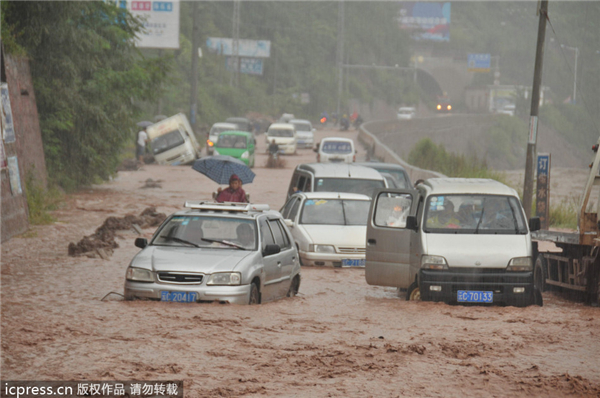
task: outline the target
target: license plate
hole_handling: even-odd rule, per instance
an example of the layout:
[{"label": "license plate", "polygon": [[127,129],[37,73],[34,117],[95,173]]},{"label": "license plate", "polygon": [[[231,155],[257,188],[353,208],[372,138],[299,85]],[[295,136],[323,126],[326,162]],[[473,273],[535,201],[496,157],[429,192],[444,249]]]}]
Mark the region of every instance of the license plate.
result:
[{"label": "license plate", "polygon": [[457,301],[460,302],[488,303],[493,303],[493,291],[457,291]]},{"label": "license plate", "polygon": [[365,259],[343,259],[342,262],[342,267],[364,267],[365,265]]},{"label": "license plate", "polygon": [[186,302],[184,303],[196,302],[197,292],[179,292],[161,291],[161,301],[172,302]]}]

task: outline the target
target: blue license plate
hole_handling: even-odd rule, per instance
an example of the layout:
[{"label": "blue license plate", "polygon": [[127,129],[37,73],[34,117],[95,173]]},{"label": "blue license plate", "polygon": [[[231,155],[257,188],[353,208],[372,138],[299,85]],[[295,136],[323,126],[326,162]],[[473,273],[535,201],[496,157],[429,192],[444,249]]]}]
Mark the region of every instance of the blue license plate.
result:
[{"label": "blue license plate", "polygon": [[365,267],[365,259],[343,259],[342,262],[342,267]]},{"label": "blue license plate", "polygon": [[493,303],[493,291],[466,291],[462,290],[457,292],[457,301],[460,302],[488,303]]},{"label": "blue license plate", "polygon": [[179,292],[161,291],[161,301],[172,302],[186,302],[184,303],[196,302],[197,292]]}]

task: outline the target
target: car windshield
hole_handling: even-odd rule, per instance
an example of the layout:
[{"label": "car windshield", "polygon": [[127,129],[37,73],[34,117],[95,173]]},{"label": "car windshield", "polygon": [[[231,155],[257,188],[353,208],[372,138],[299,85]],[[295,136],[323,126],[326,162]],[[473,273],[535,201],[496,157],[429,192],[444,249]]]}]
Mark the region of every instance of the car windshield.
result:
[{"label": "car windshield", "polygon": [[312,130],[311,125],[303,123],[293,123],[293,124],[298,132],[308,132]]},{"label": "car windshield", "polygon": [[489,234],[524,234],[528,232],[520,204],[517,198],[510,196],[478,195],[435,195],[429,197],[426,202],[424,231],[435,233]]},{"label": "car windshield", "polygon": [[269,130],[268,135],[268,136],[275,137],[294,137],[293,130],[289,129],[272,129],[274,130]]},{"label": "car windshield", "polygon": [[386,187],[383,180],[354,179],[355,178],[317,178],[315,182],[315,187],[314,191],[326,192],[342,192],[363,194],[372,197],[374,189]]},{"label": "car windshield", "polygon": [[238,250],[242,249],[251,250],[256,250],[256,226],[254,220],[241,219],[221,217],[199,216],[191,216],[184,215],[172,217],[160,230],[152,242],[153,245],[168,246],[179,246],[222,249],[233,249]]},{"label": "car windshield", "polygon": [[409,186],[406,176],[403,171],[395,169],[377,168],[375,169],[381,173],[387,173],[391,175],[394,179],[398,188],[408,188]]},{"label": "car windshield", "polygon": [[238,148],[242,149],[247,148],[247,143],[246,136],[239,135],[235,135],[221,134],[217,143],[217,148]]},{"label": "car windshield", "polygon": [[210,132],[209,134],[212,135],[218,135],[223,132],[227,131],[231,131],[233,129],[230,127],[213,127]]},{"label": "car windshield", "polygon": [[322,145],[321,152],[329,154],[348,154],[352,153],[352,146],[350,142],[342,141],[325,141]]},{"label": "car windshield", "polygon": [[152,151],[154,155],[162,153],[170,149],[175,148],[183,144],[184,144],[184,138],[179,130],[174,130],[170,132],[159,136],[152,140],[151,145]]},{"label": "car windshield", "polygon": [[370,205],[370,201],[364,200],[316,199],[309,199],[304,202],[300,220],[300,224],[337,225],[366,225],[368,218],[368,214]]}]

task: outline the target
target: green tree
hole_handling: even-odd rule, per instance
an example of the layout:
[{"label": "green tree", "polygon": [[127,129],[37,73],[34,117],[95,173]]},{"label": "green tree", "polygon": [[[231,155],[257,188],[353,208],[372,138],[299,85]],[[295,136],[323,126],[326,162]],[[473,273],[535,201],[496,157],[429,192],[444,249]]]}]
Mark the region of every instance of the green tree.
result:
[{"label": "green tree", "polygon": [[11,2],[1,2],[3,21],[3,38],[6,34],[25,51],[30,60],[49,177],[55,182],[69,190],[107,178],[115,171],[122,148],[131,142],[140,101],[152,100],[159,94],[155,87],[164,79],[167,69],[162,59],[145,60],[135,47],[134,37],[142,28],[141,24],[126,11],[106,2]]}]

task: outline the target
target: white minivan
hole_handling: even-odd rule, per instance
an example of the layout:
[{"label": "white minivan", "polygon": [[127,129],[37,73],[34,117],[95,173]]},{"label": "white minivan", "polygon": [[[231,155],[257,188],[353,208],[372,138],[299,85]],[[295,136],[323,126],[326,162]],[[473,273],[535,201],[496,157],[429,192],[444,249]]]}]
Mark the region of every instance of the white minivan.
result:
[{"label": "white minivan", "polygon": [[196,159],[200,157],[201,148],[184,113],[179,113],[147,127],[146,131],[148,135],[153,156],[159,164],[165,164],[174,165],[191,163]]},{"label": "white minivan", "polygon": [[420,300],[464,303],[497,304],[524,306],[536,303],[541,305],[541,294],[534,289],[531,231],[539,229],[539,218],[531,218],[528,224],[519,198],[515,190],[495,180],[467,178],[432,178],[418,185],[416,190],[383,189],[376,191],[370,210],[367,229],[366,264],[365,276],[368,284],[406,289],[408,300]]},{"label": "white minivan", "polygon": [[218,122],[220,123],[214,123],[209,131],[209,135],[207,141],[207,154],[212,155],[214,152],[214,148],[217,143],[219,134],[226,131],[234,131],[238,130],[238,125],[233,123]]},{"label": "white minivan", "polygon": [[315,151],[317,152],[317,162],[323,163],[327,163],[331,162],[336,163],[353,163],[356,159],[356,151],[354,143],[352,139],[340,137],[327,137],[322,139]]},{"label": "white minivan", "polygon": [[287,155],[296,154],[297,150],[297,142],[296,131],[294,125],[286,123],[272,123],[265,134],[265,138],[267,146],[274,140],[279,147],[279,152]]}]

